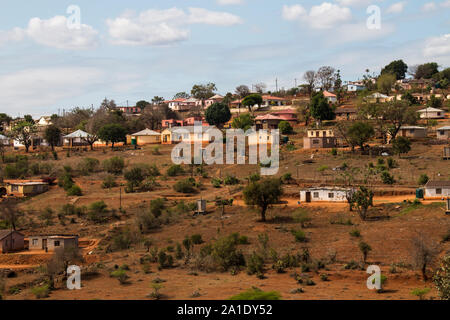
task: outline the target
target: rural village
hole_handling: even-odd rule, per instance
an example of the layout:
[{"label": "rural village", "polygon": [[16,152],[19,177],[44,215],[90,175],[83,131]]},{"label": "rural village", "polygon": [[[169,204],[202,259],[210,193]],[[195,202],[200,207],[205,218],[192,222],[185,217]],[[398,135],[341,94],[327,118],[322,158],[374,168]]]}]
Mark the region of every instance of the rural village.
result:
[{"label": "rural village", "polygon": [[[106,98],[97,105],[71,108],[52,115],[14,117],[5,113],[0,114],[1,179],[0,184],[0,297],[5,300],[26,299],[239,299],[251,294],[284,299],[450,299],[450,71],[433,62],[409,67],[403,60],[395,60],[380,70],[365,70],[359,79],[349,82],[341,81],[341,71],[329,66],[305,72],[300,86],[270,92],[264,83],[237,86],[235,92],[221,93],[214,83],[200,83],[171,97],[158,97],[124,106]],[[280,130],[279,171],[273,176],[260,175],[260,169],[271,164],[173,164],[170,154],[175,145],[188,138],[205,146],[212,142],[208,132],[212,127],[224,131],[229,129]],[[66,286],[68,265],[81,267],[81,290],[69,290]],[[367,290],[368,265],[380,265],[382,288]],[[201,123],[203,134],[197,134],[193,125]],[[190,134],[176,133],[181,128]]]}]

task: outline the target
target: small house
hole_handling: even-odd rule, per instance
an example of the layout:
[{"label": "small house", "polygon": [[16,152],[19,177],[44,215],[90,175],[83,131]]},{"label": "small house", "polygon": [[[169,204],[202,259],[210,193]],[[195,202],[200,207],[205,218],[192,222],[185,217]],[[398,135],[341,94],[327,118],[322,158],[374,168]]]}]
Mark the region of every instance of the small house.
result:
[{"label": "small house", "polygon": [[344,188],[322,187],[313,188],[305,189],[300,191],[300,202],[304,202],[308,203],[313,202],[347,202],[349,197],[354,191],[353,189],[349,188]]},{"label": "small house", "polygon": [[284,121],[284,119],[278,116],[276,116],[272,114],[265,114],[267,115],[262,115],[255,118],[255,122],[256,128],[257,130],[266,129],[266,130],[271,129],[278,129],[278,126],[281,121]]},{"label": "small house", "polygon": [[420,118],[423,119],[441,119],[445,118],[445,111],[440,109],[429,107],[428,108],[422,109],[418,111],[416,111],[420,114]]},{"label": "small house", "polygon": [[269,95],[263,95],[262,97],[263,101],[262,105],[263,107],[276,106],[281,106],[286,105],[288,101],[287,99]]},{"label": "small house", "polygon": [[18,197],[25,197],[34,196],[48,191],[49,187],[48,183],[42,181],[20,180],[5,180],[2,187],[0,187],[0,194]]},{"label": "small house", "polygon": [[443,126],[445,127],[441,127],[436,130],[437,132],[437,139],[444,140],[450,139],[450,126]]},{"label": "small house", "polygon": [[427,128],[418,126],[401,126],[397,136],[412,138],[423,138],[427,137]]},{"label": "small house", "polygon": [[217,94],[206,100],[205,101],[205,107],[208,107],[215,103],[218,103],[223,101],[224,99],[224,97],[220,95]]},{"label": "small house", "polygon": [[9,146],[11,144],[11,140],[7,137],[3,135],[0,134],[0,144],[4,146]]},{"label": "small house", "polygon": [[359,84],[348,84],[347,87],[347,91],[349,92],[353,92],[362,91],[366,89],[367,88],[363,85]]},{"label": "small house", "polygon": [[357,117],[357,110],[356,108],[344,107],[338,107],[340,108],[336,108],[335,112],[336,116],[336,120],[344,121],[355,120]]},{"label": "small house", "polygon": [[335,148],[337,145],[337,138],[336,138],[333,130],[327,129],[307,129],[307,136],[303,137],[304,149],[328,148]]},{"label": "small house", "polygon": [[297,113],[295,110],[291,109],[283,109],[285,110],[280,110],[271,112],[272,115],[282,118],[285,121],[287,121],[291,123],[292,124],[296,124],[298,121],[297,117]]},{"label": "small house", "polygon": [[89,138],[90,134],[81,130],[76,130],[78,131],[73,132],[70,134],[63,136],[63,144],[66,146],[72,147],[81,146],[87,146],[90,144],[85,139]]},{"label": "small house", "polygon": [[35,235],[29,236],[29,250],[37,250],[54,251],[59,248],[73,247],[78,248],[78,235],[70,235],[52,234],[50,235]]},{"label": "small house", "polygon": [[337,96],[334,94],[327,91],[324,91],[323,94],[328,101],[329,103],[333,103],[333,104],[337,102]]},{"label": "small house", "polygon": [[12,252],[19,251],[24,249],[24,235],[14,230],[0,230],[0,253],[7,253]]},{"label": "small house", "polygon": [[127,135],[127,144],[137,145],[158,144],[161,142],[161,134],[158,132],[148,129],[146,129],[139,132],[129,135]]},{"label": "small house", "polygon": [[214,126],[185,126],[181,127],[174,127],[165,129],[161,134],[161,144],[175,144],[179,143],[183,141],[190,141],[190,143],[201,142],[202,144],[206,144],[212,142],[209,133],[208,135],[208,130],[213,129],[218,129]]},{"label": "small house", "polygon": [[428,181],[426,185],[425,186],[425,198],[431,199],[434,198],[439,198],[439,199],[443,198],[450,197],[450,181]]},{"label": "small house", "polygon": [[376,92],[366,97],[365,100],[370,103],[382,103],[386,102],[390,100],[390,97],[386,95]]}]

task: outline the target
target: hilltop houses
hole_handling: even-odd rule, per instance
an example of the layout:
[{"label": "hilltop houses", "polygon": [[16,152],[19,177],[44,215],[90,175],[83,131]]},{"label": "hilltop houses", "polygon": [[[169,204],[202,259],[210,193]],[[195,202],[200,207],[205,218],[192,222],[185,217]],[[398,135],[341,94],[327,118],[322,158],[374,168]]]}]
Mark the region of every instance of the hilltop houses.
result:
[{"label": "hilltop houses", "polygon": [[333,130],[329,129],[307,129],[307,135],[303,139],[303,145],[304,149],[309,149],[330,148],[335,148],[337,145],[337,138],[336,138]]},{"label": "hilltop houses", "polygon": [[423,138],[427,137],[427,128],[418,126],[401,126],[397,136],[412,138]]},{"label": "hilltop houses", "polygon": [[21,233],[17,231],[13,230],[0,230],[0,253],[5,254],[3,253],[8,253],[23,250],[24,248],[24,235]]},{"label": "hilltop houses", "polygon": [[37,235],[31,235],[27,238],[29,238],[29,250],[32,251],[41,250],[50,251],[54,251],[59,248],[66,248],[70,247],[77,248],[79,244],[78,242],[79,238],[78,235],[74,235],[68,234],[70,235],[60,234],[39,234]]},{"label": "hilltop houses", "polygon": [[304,202],[308,203],[313,202],[348,202],[348,198],[354,191],[353,189],[349,188],[320,187],[311,188],[305,189],[300,191],[300,202]]},{"label": "hilltop houses", "polygon": [[37,181],[38,180],[4,180],[0,187],[0,195],[5,195],[17,197],[28,197],[37,195],[48,191],[49,187],[48,183],[41,180]]},{"label": "hilltop houses", "polygon": [[450,139],[450,126],[446,126],[438,128],[437,127],[436,133],[437,131],[437,139],[443,140]]},{"label": "hilltop houses", "polygon": [[127,144],[135,145],[138,146],[150,144],[159,144],[161,141],[161,133],[148,129],[146,129],[139,132],[129,135],[127,135]]},{"label": "hilltop houses", "polygon": [[328,101],[328,102],[333,104],[336,103],[337,103],[337,96],[334,94],[330,92],[326,91],[324,91],[323,94]]},{"label": "hilltop houses", "polygon": [[161,132],[161,144],[176,144],[181,142],[184,140],[190,139],[190,143],[201,142],[202,144],[209,143],[211,139],[207,131],[207,130],[212,129],[218,129],[214,126],[207,126],[209,127],[204,126],[200,127],[201,131],[200,133],[196,132],[195,126],[185,126],[181,127],[174,127],[166,129]]},{"label": "hilltop houses", "polygon": [[441,119],[445,118],[445,111],[440,109],[429,107],[427,108],[416,111],[420,114],[420,118],[423,119]]},{"label": "hilltop houses", "polygon": [[448,197],[450,197],[450,181],[433,181],[429,180],[425,186],[425,198],[430,199],[440,199]]}]

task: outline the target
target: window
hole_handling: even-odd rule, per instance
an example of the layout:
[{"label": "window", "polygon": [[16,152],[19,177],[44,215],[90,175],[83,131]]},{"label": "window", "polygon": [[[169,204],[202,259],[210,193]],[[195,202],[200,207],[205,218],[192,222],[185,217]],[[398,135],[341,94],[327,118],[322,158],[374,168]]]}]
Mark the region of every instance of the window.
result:
[{"label": "window", "polygon": [[441,188],[437,188],[436,190],[436,194],[440,195],[441,193],[442,195],[442,189]]},{"label": "window", "polygon": [[319,198],[319,192],[314,192],[313,195],[314,198]]},{"label": "window", "polygon": [[414,134],[414,129],[411,129],[410,132],[410,134]]},{"label": "window", "polygon": [[321,141],[317,139],[313,139],[312,142],[314,144],[319,144],[320,142]]},{"label": "window", "polygon": [[32,239],[32,244],[33,246],[37,246],[38,244],[38,239]]},{"label": "window", "polygon": [[328,196],[328,198],[332,199],[333,197],[334,199],[334,193],[329,193]]},{"label": "window", "polygon": [[57,247],[61,246],[60,245],[60,241],[56,240],[54,242],[54,246]]},{"label": "window", "polygon": [[11,189],[14,193],[14,191],[18,191],[18,186],[16,185],[12,185],[12,189]]}]

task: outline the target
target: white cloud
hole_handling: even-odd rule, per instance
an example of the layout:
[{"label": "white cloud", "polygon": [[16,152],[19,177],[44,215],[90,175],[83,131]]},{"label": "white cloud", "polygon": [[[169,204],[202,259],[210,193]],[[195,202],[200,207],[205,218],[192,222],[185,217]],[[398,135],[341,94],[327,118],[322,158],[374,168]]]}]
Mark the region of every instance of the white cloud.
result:
[{"label": "white cloud", "polygon": [[425,43],[425,47],[423,52],[425,57],[429,58],[432,57],[436,57],[450,55],[450,34],[446,34],[444,35],[427,39]]},{"label": "white cloud", "polygon": [[26,34],[37,43],[48,46],[63,49],[86,49],[96,45],[98,32],[90,26],[83,24],[81,24],[79,29],[69,29],[67,26],[67,18],[64,16],[56,16],[47,20],[42,20],[39,18],[32,18],[29,22],[28,26],[26,30]]},{"label": "white cloud", "polygon": [[6,105],[10,111],[22,112],[26,112],[34,114],[41,108],[47,107],[56,103],[63,99],[68,99],[79,96],[87,91],[93,85],[102,84],[103,73],[96,68],[82,67],[78,68],[74,67],[61,67],[57,68],[38,68],[28,69],[0,76],[0,86],[2,89],[0,92],[0,99],[5,107]]},{"label": "white cloud", "polygon": [[371,4],[377,1],[384,1],[382,0],[336,0],[340,6],[363,6]]},{"label": "white cloud", "polygon": [[290,21],[293,21],[298,19],[306,15],[307,13],[305,9],[300,5],[291,5],[293,6],[284,5],[282,9],[282,15],[283,19]]},{"label": "white cloud", "polygon": [[236,5],[241,4],[245,1],[241,0],[217,0],[217,3],[220,5]]},{"label": "white cloud", "polygon": [[425,3],[422,8],[423,11],[433,11],[437,9],[437,6],[435,2],[427,2],[429,3]]},{"label": "white cloud", "polygon": [[49,19],[45,20],[36,17],[29,20],[28,26],[25,28],[17,28],[7,31],[0,31],[0,45],[9,42],[16,42],[27,38],[34,41],[39,44],[60,49],[70,49],[74,50],[79,49],[86,49],[95,46],[97,43],[98,32],[90,26],[85,24],[81,24],[78,29],[69,29],[67,26],[67,18],[64,16],[56,16]]},{"label": "white cloud", "polygon": [[337,25],[350,21],[352,17],[351,10],[346,7],[341,7],[338,5],[327,2],[322,3],[322,4],[311,7],[309,14],[301,5],[283,6],[282,13],[283,18],[290,21],[297,20],[308,24],[313,29],[329,29],[334,27]]},{"label": "white cloud", "polygon": [[181,27],[180,21],[184,21],[186,18],[184,11],[174,8],[164,10],[150,10],[141,12],[137,17],[128,12],[114,19],[108,19],[106,23],[109,29],[109,33],[113,44],[120,45],[162,45],[182,41],[187,39],[189,35],[189,31]]},{"label": "white cloud", "polygon": [[210,25],[229,26],[243,23],[242,22],[242,19],[235,15],[225,12],[221,12],[211,11],[206,9],[200,8],[189,8],[189,12],[190,12],[188,20],[189,23],[206,24]]},{"label": "white cloud", "polygon": [[442,8],[443,7],[446,8],[450,8],[450,0],[447,0],[441,3]]},{"label": "white cloud", "polygon": [[382,28],[378,29],[368,29],[365,23],[353,23],[349,24],[346,24],[336,27],[334,32],[332,36],[328,40],[328,44],[333,45],[337,45],[348,42],[352,42],[369,41],[382,38],[387,36],[395,31],[394,25],[386,23],[383,23]]},{"label": "white cloud", "polygon": [[222,26],[229,26],[242,23],[240,17],[224,12],[211,11],[200,8],[189,8],[189,14],[182,10],[174,7],[169,9],[161,10],[153,9],[141,12],[137,16],[131,12],[126,12],[122,15],[114,19],[108,19],[106,22],[109,29],[109,33],[112,43],[118,45],[144,45],[148,46],[157,45],[167,45],[183,41],[188,39],[190,32],[188,24],[204,24]]},{"label": "white cloud", "polygon": [[388,13],[394,13],[394,14],[403,12],[404,9],[407,3],[406,1],[403,1],[395,3],[388,7],[387,12]]}]

